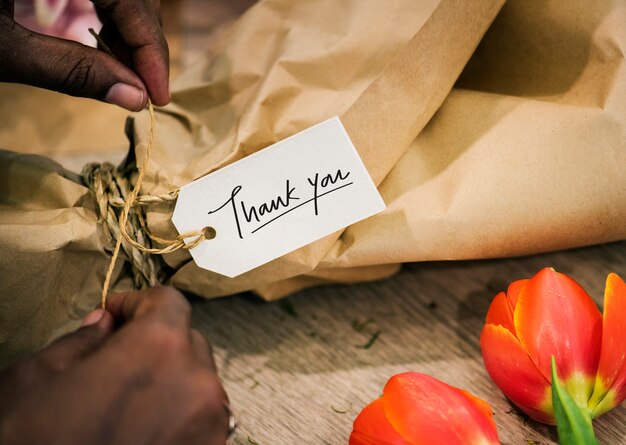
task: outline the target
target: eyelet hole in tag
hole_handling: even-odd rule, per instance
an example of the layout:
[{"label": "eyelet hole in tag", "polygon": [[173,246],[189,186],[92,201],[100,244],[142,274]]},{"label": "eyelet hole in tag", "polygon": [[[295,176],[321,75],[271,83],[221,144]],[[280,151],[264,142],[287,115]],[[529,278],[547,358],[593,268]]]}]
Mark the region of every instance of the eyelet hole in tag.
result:
[{"label": "eyelet hole in tag", "polygon": [[216,238],[217,232],[213,227],[207,226],[203,228],[202,232],[205,239],[206,240],[211,240],[215,238]]}]

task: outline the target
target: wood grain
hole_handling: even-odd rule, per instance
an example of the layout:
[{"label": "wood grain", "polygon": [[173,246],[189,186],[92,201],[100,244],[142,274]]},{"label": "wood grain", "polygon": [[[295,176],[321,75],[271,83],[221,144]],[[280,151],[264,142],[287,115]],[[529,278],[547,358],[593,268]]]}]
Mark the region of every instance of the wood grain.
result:
[{"label": "wood grain", "polygon": [[[490,380],[484,369],[479,348],[479,337],[488,306],[493,296],[511,281],[531,276],[542,267],[551,266],[572,276],[601,304],[606,276],[611,270],[626,276],[626,242],[618,243],[522,258],[463,262],[410,264],[396,277],[376,283],[310,289],[292,296],[283,302],[265,303],[250,295],[212,301],[194,301],[194,324],[213,342],[222,376],[241,426],[232,443],[241,445],[346,444],[355,417],[368,402],[379,396],[386,381],[393,374],[409,370],[428,373],[453,385],[463,387],[489,402],[493,408],[502,444],[558,444],[555,429],[534,422],[512,407]],[[622,407],[594,421],[600,443],[614,445],[626,443],[626,409]],[[368,349],[362,348],[378,329],[381,337]],[[359,330],[353,324],[372,320]]]}]

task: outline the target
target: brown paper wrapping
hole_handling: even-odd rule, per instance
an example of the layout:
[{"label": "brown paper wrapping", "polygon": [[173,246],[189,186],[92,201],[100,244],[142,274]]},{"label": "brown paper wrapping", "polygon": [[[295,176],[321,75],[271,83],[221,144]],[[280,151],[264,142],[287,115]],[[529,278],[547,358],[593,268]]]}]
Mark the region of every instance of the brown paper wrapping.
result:
[{"label": "brown paper wrapping", "polygon": [[78,175],[70,173],[51,160],[37,156],[0,152],[0,182],[2,190],[0,197],[0,270],[2,274],[0,300],[0,363],[40,346],[69,328],[68,321],[77,319],[95,305],[107,262],[104,248],[105,240],[99,227],[93,197],[89,190],[80,184]]},{"label": "brown paper wrapping", "polygon": [[[178,187],[213,170],[252,153],[332,116],[339,115],[376,184],[380,183],[444,100],[467,61],[501,6],[501,1],[485,0],[470,2],[446,0],[416,4],[410,0],[387,3],[358,1],[343,3],[340,8],[334,0],[261,3],[242,18],[223,51],[179,80],[173,98],[174,104],[158,117],[155,150],[147,175],[149,193],[162,193],[169,187]],[[199,269],[187,254],[165,258],[177,271],[170,281],[180,289],[207,296],[215,296],[253,289],[270,299],[292,288],[276,292],[270,284],[312,271],[338,239],[337,233],[233,279]],[[162,236],[171,238],[176,233],[166,213],[151,217],[152,227]],[[145,115],[135,124],[138,158],[144,153],[148,127]],[[350,276],[372,279],[390,274],[395,268],[370,266],[368,270],[354,271]],[[255,58],[240,57],[241,48]],[[255,38],[259,33],[273,38]]]},{"label": "brown paper wrapping", "polygon": [[[174,83],[173,104],[157,113],[156,140],[142,193],[164,193],[334,115],[339,115],[389,207],[382,213],[231,280],[197,268],[186,251],[164,257],[172,285],[207,298],[252,289],[269,300],[310,285],[373,279],[391,275],[406,261],[478,258],[518,255],[626,238],[626,137],[625,4],[606,1],[552,2],[548,5],[516,0],[508,2],[494,21],[502,2],[449,0],[413,1],[262,0],[240,19],[228,37]],[[112,240],[103,225],[94,196],[77,178],[46,159],[5,153],[1,158],[0,239],[3,281],[0,318],[0,361],[45,344],[96,302]],[[174,237],[170,207],[160,206],[148,210],[149,227],[160,236]],[[141,112],[131,126],[132,151],[141,163],[146,151],[148,116]],[[116,287],[128,286],[127,266],[118,266]]]}]

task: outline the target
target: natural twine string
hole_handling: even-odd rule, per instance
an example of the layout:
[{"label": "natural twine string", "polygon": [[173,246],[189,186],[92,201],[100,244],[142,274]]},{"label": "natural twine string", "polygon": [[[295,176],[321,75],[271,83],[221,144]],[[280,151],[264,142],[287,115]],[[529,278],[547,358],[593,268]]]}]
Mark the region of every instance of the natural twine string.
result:
[{"label": "natural twine string", "polygon": [[[106,299],[115,265],[122,245],[123,239],[139,251],[151,254],[164,254],[174,252],[181,249],[192,249],[206,239],[204,229],[181,234],[174,239],[166,239],[151,234],[143,216],[139,211],[135,213],[136,217],[144,232],[150,239],[164,246],[163,248],[146,247],[143,240],[138,241],[129,235],[127,226],[132,209],[136,206],[142,206],[174,200],[178,195],[178,189],[163,195],[138,195],[145,175],[150,158],[153,145],[155,123],[154,108],[149,98],[148,101],[148,108],[150,116],[150,125],[149,136],[144,160],[139,170],[136,182],[130,194],[123,202],[123,208],[119,220],[119,235],[116,242],[106,274],[102,290],[101,300],[102,308],[106,308]],[[186,244],[185,239],[194,238]],[[113,205],[120,205],[119,199]]]},{"label": "natural twine string", "polygon": [[[121,237],[119,223],[120,214],[125,202],[131,191],[132,185],[128,176],[128,172],[109,163],[90,163],[83,168],[82,175],[84,183],[93,191],[99,211],[103,229],[114,241]],[[161,268],[156,257],[150,254],[142,252],[123,240],[120,252],[125,254],[125,258],[130,263],[135,288],[139,289],[155,285],[161,281]],[[128,232],[130,236],[141,243],[149,244],[150,240],[141,223],[144,207],[136,205],[134,210],[129,216]]]},{"label": "natural twine string", "polygon": [[[134,187],[127,197],[105,194],[105,189],[112,190],[114,181],[119,191],[123,182],[116,168],[114,176],[111,166],[92,164],[87,165],[82,173],[88,186],[95,191],[99,202],[101,215],[105,218],[111,234],[116,240],[116,242],[102,288],[101,301],[102,308],[106,309],[106,299],[115,265],[124,241],[133,248],[124,246],[124,250],[133,265],[135,272],[135,286],[140,287],[147,285],[152,286],[158,283],[157,268],[150,255],[171,253],[181,249],[192,249],[208,237],[204,229],[182,234],[173,240],[155,236],[149,231],[143,214],[136,207],[175,201],[179,193],[178,189],[162,195],[138,195],[141,187],[150,158],[153,144],[155,125],[155,117],[152,103],[149,97],[147,102],[150,118],[150,128],[145,157],[141,167],[138,166],[139,173]],[[114,58],[114,54],[92,27],[88,30],[96,40],[100,48]],[[151,240],[166,247],[161,248],[145,247],[148,242],[145,235]],[[115,219],[116,213],[111,207],[123,207],[119,220]],[[187,238],[194,238],[188,243],[184,243]],[[102,185],[108,178],[107,186]],[[136,236],[129,235],[129,230]],[[135,212],[131,212],[135,207]]]}]

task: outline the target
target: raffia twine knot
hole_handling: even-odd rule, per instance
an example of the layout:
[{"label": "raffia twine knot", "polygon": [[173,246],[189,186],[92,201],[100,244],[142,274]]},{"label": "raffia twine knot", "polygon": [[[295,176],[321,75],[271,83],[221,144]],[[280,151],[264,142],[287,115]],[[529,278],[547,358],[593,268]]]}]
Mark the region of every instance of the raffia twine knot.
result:
[{"label": "raffia twine knot", "polygon": [[[81,175],[86,186],[94,192],[99,211],[99,222],[113,241],[113,245],[120,238],[123,258],[131,264],[134,286],[138,289],[156,285],[161,282],[162,274],[158,258],[134,245],[124,238],[120,229],[120,220],[125,203],[132,190],[130,180],[116,167],[109,163],[89,163],[83,167]],[[177,198],[177,191],[170,194],[155,196],[148,196],[149,200],[143,199],[137,199],[128,217],[126,232],[141,245],[151,248],[151,241],[146,232],[144,206],[151,203],[171,202]],[[113,251],[113,246],[107,246],[106,251],[111,255]]]},{"label": "raffia twine knot", "polygon": [[[146,222],[143,206],[176,201],[179,191],[178,189],[162,195],[139,195],[142,183],[149,161],[154,137],[155,117],[152,102],[148,98],[148,109],[150,117],[150,131],[144,161],[138,168],[138,173],[133,187],[125,172],[109,163],[89,163],[83,168],[82,175],[84,183],[95,193],[103,224],[116,244],[111,253],[111,258],[102,289],[102,308],[106,310],[106,302],[108,290],[118,256],[122,252],[132,265],[135,287],[139,289],[160,283],[161,269],[152,255],[162,255],[182,249],[190,250],[209,238],[208,227],[178,235],[175,239],[167,239],[150,234]],[[164,247],[152,247],[151,242],[155,242]]]}]

